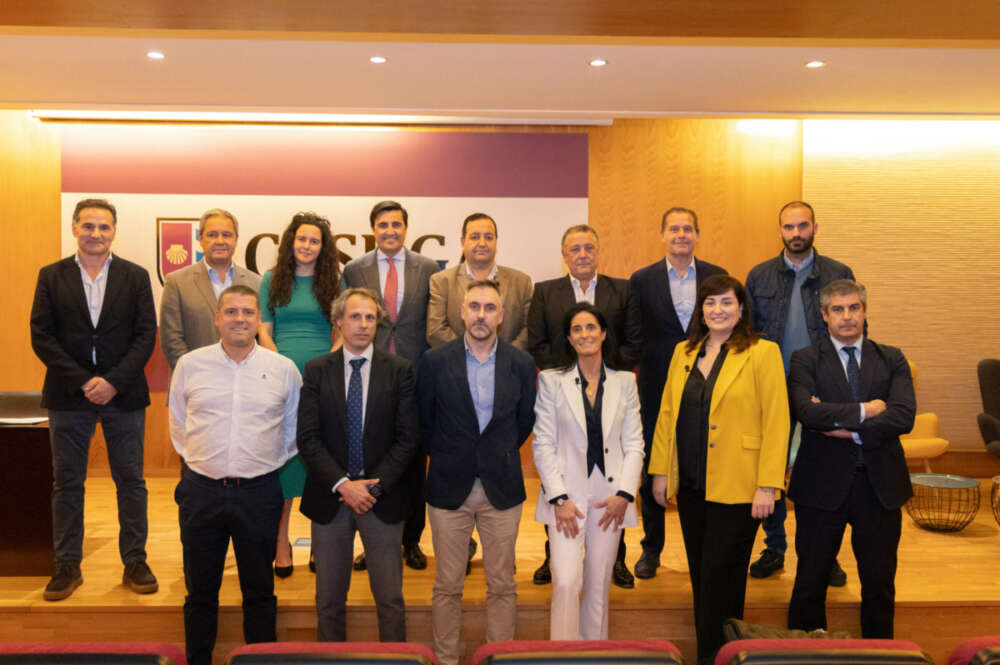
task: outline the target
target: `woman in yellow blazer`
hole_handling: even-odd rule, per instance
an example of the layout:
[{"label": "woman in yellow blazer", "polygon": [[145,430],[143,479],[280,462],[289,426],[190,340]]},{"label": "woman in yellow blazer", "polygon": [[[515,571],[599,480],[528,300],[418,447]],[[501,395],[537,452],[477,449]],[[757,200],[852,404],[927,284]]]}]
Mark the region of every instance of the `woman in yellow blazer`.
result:
[{"label": "woman in yellow blazer", "polygon": [[687,341],[678,344],[672,357],[655,431],[648,473],[653,474],[653,497],[663,506],[676,495],[693,592],[699,663],[711,662],[723,642],[722,623],[728,617],[742,618],[748,567],[759,521],[773,511],[775,494],[783,490],[790,422],[785,373],[779,347],[754,333],[745,289],[739,281],[725,274],[706,278],[699,290]]}]

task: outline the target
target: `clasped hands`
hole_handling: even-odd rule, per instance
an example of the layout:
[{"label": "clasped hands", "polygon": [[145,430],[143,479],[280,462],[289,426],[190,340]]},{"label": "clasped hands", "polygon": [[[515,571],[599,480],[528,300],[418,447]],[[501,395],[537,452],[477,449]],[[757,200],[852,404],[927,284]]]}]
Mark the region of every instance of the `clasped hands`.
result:
[{"label": "clasped hands", "polygon": [[368,479],[346,480],[336,487],[336,491],[340,494],[340,500],[353,510],[358,515],[362,515],[369,511],[376,503],[376,497],[372,496],[369,490],[370,487],[379,483],[380,479],[376,478]]},{"label": "clasped hands", "polygon": [[114,398],[118,391],[112,384],[102,377],[95,376],[82,385],[82,389],[85,396],[88,400],[97,405],[105,405]]},{"label": "clasped hands", "polygon": [[[609,527],[620,528],[629,502],[624,497],[613,495],[595,504],[595,508],[606,508],[598,523],[602,530],[607,531]],[[555,506],[556,530],[571,538],[575,538],[579,533],[580,528],[577,520],[586,517],[571,500],[566,499],[561,506]]]}]

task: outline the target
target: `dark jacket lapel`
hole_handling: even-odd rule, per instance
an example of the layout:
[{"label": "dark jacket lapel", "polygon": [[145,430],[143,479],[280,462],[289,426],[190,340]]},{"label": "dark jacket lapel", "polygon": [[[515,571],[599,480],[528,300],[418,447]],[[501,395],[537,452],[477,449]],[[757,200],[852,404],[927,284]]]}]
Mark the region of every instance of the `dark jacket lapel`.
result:
[{"label": "dark jacket lapel", "polygon": [[[127,277],[123,270],[123,266],[120,259],[113,257],[109,265],[108,270],[107,281],[101,311],[99,315],[97,328],[101,328],[106,316],[118,301],[119,294],[123,291]],[[81,278],[81,288],[82,286],[82,276]]]},{"label": "dark jacket lapel", "polygon": [[820,360],[821,365],[819,376],[822,377],[824,373],[831,377],[837,391],[838,395],[843,397],[846,401],[850,401],[852,398],[844,367],[840,359],[838,352],[830,340],[826,338],[819,344]]},{"label": "dark jacket lapel", "polygon": [[75,262],[73,255],[65,260],[61,268],[62,278],[78,308],[78,313],[84,323],[93,329],[93,325],[91,320],[81,273],[81,269]]}]

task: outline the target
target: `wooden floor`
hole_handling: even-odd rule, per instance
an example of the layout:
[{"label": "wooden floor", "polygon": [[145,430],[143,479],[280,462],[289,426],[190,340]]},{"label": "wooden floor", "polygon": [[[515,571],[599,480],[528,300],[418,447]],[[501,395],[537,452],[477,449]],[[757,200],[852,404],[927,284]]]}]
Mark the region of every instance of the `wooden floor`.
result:
[{"label": "wooden floor", "polygon": [[[185,594],[176,507],[173,501],[174,479],[149,479],[149,562],[161,583],[159,593],[139,597],[122,586],[113,483],[109,478],[94,478],[88,482],[83,570],[84,584],[67,600],[49,604],[41,598],[47,577],[0,578],[0,640],[165,640],[183,646],[182,606]],[[983,501],[977,519],[963,531],[949,534],[921,530],[904,514],[897,581],[896,637],[915,640],[938,662],[945,662],[950,649],[963,637],[997,632],[1000,623],[1000,531],[989,508],[988,478],[983,480]],[[693,663],[694,642],[690,588],[676,511],[670,510],[667,519],[667,544],[657,578],[637,581],[634,590],[611,587],[611,638],[659,637],[674,641]],[[518,638],[547,639],[550,587],[532,585],[532,573],[542,560],[543,530],[532,518],[539,481],[530,478],[517,547],[517,576],[519,600]],[[277,581],[279,640],[315,640],[314,579],[307,567],[308,545],[295,546],[295,573],[288,579]],[[782,626],[794,578],[795,555],[789,551],[784,572],[764,580],[748,580],[746,619],[762,623]],[[430,610],[434,570],[429,530],[421,543],[431,563],[424,572],[403,568],[409,639],[431,645]],[[849,544],[841,553],[840,561],[849,574],[847,587],[830,590],[828,602],[830,628],[859,633],[859,583]],[[241,643],[241,600],[231,551],[221,592],[220,631],[216,660],[221,663],[228,651]],[[463,635],[467,657],[483,642],[485,582],[478,554],[466,583]],[[349,598],[349,637],[354,640],[377,640],[374,610],[365,572],[355,572]],[[640,553],[641,528],[627,531],[628,561],[631,568]],[[297,503],[291,527],[293,539],[309,537],[309,522],[297,512]],[[790,539],[794,537],[794,518],[787,523]],[[755,552],[763,548],[761,533]]]}]

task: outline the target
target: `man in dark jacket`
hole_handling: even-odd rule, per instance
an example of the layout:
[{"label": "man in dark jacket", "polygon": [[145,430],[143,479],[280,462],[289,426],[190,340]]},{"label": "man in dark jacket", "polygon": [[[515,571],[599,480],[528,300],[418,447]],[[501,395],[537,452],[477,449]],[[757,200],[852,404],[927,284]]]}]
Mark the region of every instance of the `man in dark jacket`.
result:
[{"label": "man in dark jacket", "polygon": [[[854,280],[854,274],[848,266],[828,257],[819,255],[813,247],[817,226],[812,206],[802,201],[792,201],[781,208],[779,215],[779,230],[784,246],[781,254],[754,267],[747,277],[746,284],[755,329],[780,346],[787,375],[792,352],[816,344],[829,337],[818,300],[821,289],[831,282],[840,279]],[[783,568],[787,539],[784,524],[788,509],[783,498],[776,501],[774,513],[763,521],[766,548],[750,568],[751,577],[764,578]],[[831,586],[844,586],[847,576],[835,560],[830,577]]]}]

